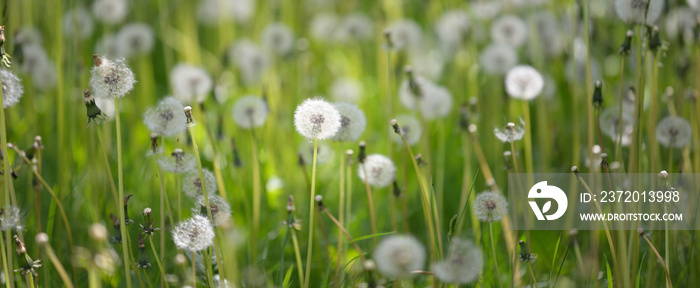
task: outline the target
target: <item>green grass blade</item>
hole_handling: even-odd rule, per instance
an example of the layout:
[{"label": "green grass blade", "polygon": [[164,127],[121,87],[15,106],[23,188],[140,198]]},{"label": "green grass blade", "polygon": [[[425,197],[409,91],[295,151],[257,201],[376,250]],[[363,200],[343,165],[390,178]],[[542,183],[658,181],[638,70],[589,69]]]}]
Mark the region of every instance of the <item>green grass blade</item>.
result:
[{"label": "green grass blade", "polygon": [[556,258],[558,254],[558,251],[562,235],[561,232],[556,243],[555,248],[554,254],[552,258],[552,260],[551,269],[549,275],[549,281],[551,285],[552,276],[552,273],[555,267],[556,262]]},{"label": "green grass blade", "polygon": [[640,286],[641,278],[641,274],[642,268],[646,254],[646,252],[645,252],[642,257],[640,261],[639,269],[637,274],[635,286],[637,288],[641,287]]},{"label": "green grass blade", "polygon": [[606,255],[604,253],[605,262],[606,266],[607,280],[608,284],[608,288],[613,288],[612,274],[610,266]]},{"label": "green grass blade", "polygon": [[368,235],[362,236],[363,237],[354,238],[352,242],[351,240],[348,244],[352,244],[352,243],[361,241],[374,238],[392,234],[397,233],[394,231],[390,231],[392,232],[385,232]]}]

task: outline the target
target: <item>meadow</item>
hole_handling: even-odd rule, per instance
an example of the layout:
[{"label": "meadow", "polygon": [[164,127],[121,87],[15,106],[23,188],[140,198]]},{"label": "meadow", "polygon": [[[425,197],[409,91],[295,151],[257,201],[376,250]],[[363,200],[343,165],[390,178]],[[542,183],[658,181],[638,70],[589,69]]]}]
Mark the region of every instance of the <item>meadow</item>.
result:
[{"label": "meadow", "polygon": [[[652,173],[666,189],[700,181],[700,149],[700,0],[296,0],[0,0],[0,81],[3,107],[0,119],[2,190],[0,216],[1,285],[8,287],[699,287],[697,231],[638,226],[629,229],[567,230],[544,231],[514,226],[506,198],[519,187],[509,187],[509,173],[571,173],[577,182],[566,190],[573,195],[591,193],[582,173],[609,179],[612,174]],[[689,228],[697,227],[697,190],[683,203]]]}]

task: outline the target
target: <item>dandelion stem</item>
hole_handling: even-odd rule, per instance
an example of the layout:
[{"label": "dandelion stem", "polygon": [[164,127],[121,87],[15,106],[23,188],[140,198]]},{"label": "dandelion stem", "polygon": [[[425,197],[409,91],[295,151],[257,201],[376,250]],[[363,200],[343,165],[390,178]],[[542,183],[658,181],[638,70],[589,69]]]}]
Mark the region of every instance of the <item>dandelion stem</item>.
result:
[{"label": "dandelion stem", "polygon": [[[124,199],[123,186],[123,167],[121,133],[121,127],[119,111],[119,103],[118,98],[114,98],[115,112],[115,116],[117,140],[118,183],[118,201]],[[130,251],[129,243],[126,232],[125,210],[121,208],[118,208],[120,221],[120,230],[121,238],[125,240],[122,246],[124,270],[126,281],[127,288],[132,288],[132,282],[130,270],[130,266],[129,249]]]},{"label": "dandelion stem", "polygon": [[99,141],[102,154],[103,161],[109,177],[109,181],[111,189],[115,202],[116,208],[117,210],[121,209],[121,203],[117,194],[117,190],[116,186],[114,182],[113,175],[111,169],[106,152],[103,140],[101,128],[100,127],[96,127],[98,137],[98,141]]},{"label": "dandelion stem", "polygon": [[291,233],[296,262],[298,275],[300,284],[304,283],[304,268],[302,262],[301,256],[301,252],[299,248],[298,238],[295,229],[291,229]]},{"label": "dandelion stem", "polygon": [[662,258],[657,250],[647,237],[643,232],[640,236],[648,243],[650,247],[657,257],[665,272],[665,274],[668,286],[672,288],[672,283],[669,272],[663,258]]},{"label": "dandelion stem", "polygon": [[[374,208],[373,196],[369,183],[369,175],[364,164],[362,164],[363,173],[367,179],[366,178],[364,182],[367,195],[368,207],[369,211],[372,234],[377,234],[376,219]],[[375,236],[374,241],[375,246],[377,242],[377,238]]]},{"label": "dandelion stem", "polygon": [[622,124],[623,114],[624,90],[624,81],[625,63],[626,55],[623,54],[621,58],[620,65],[620,82],[619,103],[618,126],[618,132],[617,139],[615,143],[615,160],[623,166],[622,155],[622,140],[623,122]]},{"label": "dandelion stem", "polygon": [[196,270],[195,259],[195,253],[196,252],[192,251],[191,252],[192,271],[193,287],[196,288],[197,286]]},{"label": "dandelion stem", "polygon": [[[2,254],[3,268],[4,275],[11,275],[9,274],[7,258],[6,247],[4,239],[0,232],[0,248],[2,249],[1,254]],[[9,279],[5,281],[5,285],[7,288],[11,287],[11,283]]]},{"label": "dandelion stem", "polygon": [[[340,147],[339,152],[340,150],[339,181],[339,192],[338,215],[340,226],[342,227],[344,223],[345,215],[344,209],[345,207],[345,166],[345,160],[346,156],[344,152],[343,146],[344,146],[342,141],[339,145]],[[336,277],[340,274],[342,265],[343,265],[345,257],[344,243],[341,230],[338,233],[337,247],[336,251],[337,251],[338,258],[337,260],[338,264],[336,270]],[[341,282],[335,281],[339,284]]]},{"label": "dandelion stem", "polygon": [[[10,186],[13,182],[10,176],[10,172],[11,170],[9,162],[9,157],[6,152],[3,158],[3,176],[4,180],[3,184],[4,192],[4,205],[11,205],[10,196]],[[7,150],[7,143],[6,122],[4,104],[4,96],[0,88],[0,144],[1,144],[0,148],[3,152]],[[5,282],[8,283],[8,287],[14,286],[14,274],[12,273],[4,272],[7,277]],[[13,260],[10,256],[7,260],[7,264],[11,267],[13,267]],[[10,245],[8,245],[6,254],[10,255]],[[8,235],[6,241],[10,243],[10,239]],[[1,84],[1,78],[0,80],[0,86]]]},{"label": "dandelion stem", "polygon": [[500,275],[499,268],[496,251],[494,237],[493,235],[492,222],[489,222],[489,232],[491,245],[493,256],[494,261],[495,277],[497,279],[499,287],[501,288],[503,287]]},{"label": "dandelion stem", "polygon": [[349,233],[341,224],[329,211],[329,210],[324,208],[323,211],[335,224],[338,227],[339,231],[343,233],[353,245],[356,250],[363,261],[363,262],[366,260],[363,252],[357,243],[357,242],[354,241],[352,237]]},{"label": "dandelion stem", "polygon": [[304,288],[308,288],[310,284],[310,280],[311,272],[310,274],[313,251],[313,244],[315,225],[314,221],[315,207],[315,189],[317,157],[318,139],[314,138],[313,156],[312,163],[312,177],[311,181],[309,209],[309,232],[307,252],[305,273]]},{"label": "dandelion stem", "polygon": [[253,222],[251,234],[251,253],[254,260],[256,257],[256,241],[259,229],[260,223],[261,195],[260,178],[260,168],[257,143],[252,128],[251,131],[251,147],[252,153],[253,190]]},{"label": "dandelion stem", "polygon": [[[46,243],[43,247],[45,252],[62,280],[65,287],[72,288],[74,287],[72,282],[66,271],[50,245],[50,244]],[[29,286],[32,287],[34,286]]]},{"label": "dandelion stem", "polygon": [[536,288],[538,287],[537,281],[534,275],[533,269],[532,269],[530,261],[527,262],[527,263],[530,276],[533,282],[532,281],[532,285]]},{"label": "dandelion stem", "polygon": [[166,288],[169,287],[169,286],[165,277],[166,274],[161,262],[160,258],[157,252],[153,243],[152,237],[148,237],[151,248],[156,260],[156,262],[159,268],[161,275],[162,278]]}]

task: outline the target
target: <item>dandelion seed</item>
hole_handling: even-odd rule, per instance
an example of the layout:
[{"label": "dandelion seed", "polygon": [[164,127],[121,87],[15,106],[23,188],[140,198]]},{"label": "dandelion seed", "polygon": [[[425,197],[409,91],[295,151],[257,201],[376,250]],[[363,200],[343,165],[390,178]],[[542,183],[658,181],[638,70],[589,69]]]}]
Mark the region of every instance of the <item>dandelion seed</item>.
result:
[{"label": "dandelion seed", "polygon": [[128,57],[150,53],[153,48],[155,42],[153,29],[148,24],[140,23],[132,23],[122,27],[116,36],[116,41],[117,49],[120,53],[121,56]]},{"label": "dandelion seed", "polygon": [[486,191],[477,195],[473,205],[474,212],[478,219],[485,222],[493,222],[501,220],[507,212],[507,203],[505,198],[501,194],[494,192],[490,191]]},{"label": "dandelion seed", "polygon": [[131,69],[126,64],[125,59],[110,60],[106,58],[101,58],[95,54],[93,58],[95,64],[91,71],[90,85],[94,96],[99,99],[100,98],[110,100],[123,97],[132,90],[135,82],[136,82],[135,77]]},{"label": "dandelion seed", "polygon": [[364,131],[367,123],[365,115],[363,111],[359,109],[356,105],[347,103],[333,103],[334,107],[338,110],[341,116],[341,126],[339,130],[332,139],[337,141],[352,142],[357,141],[360,136]]},{"label": "dandelion seed", "polygon": [[527,100],[531,100],[537,97],[542,91],[544,87],[544,79],[538,71],[529,66],[516,66],[509,71],[505,79],[506,92],[512,97],[516,99]]},{"label": "dandelion seed", "polygon": [[385,34],[389,42],[389,48],[393,50],[417,50],[420,46],[422,39],[422,32],[420,26],[415,21],[408,19],[404,19],[393,23],[385,29]]},{"label": "dandelion seed", "polygon": [[491,26],[491,38],[496,43],[508,45],[518,48],[528,40],[528,26],[521,18],[513,15],[504,15],[497,19]]},{"label": "dandelion seed", "polygon": [[123,21],[129,11],[128,10],[128,0],[97,0],[93,2],[92,11],[95,16],[95,19],[106,24],[110,24],[112,25],[117,24]]},{"label": "dandelion seed", "polygon": [[494,75],[504,75],[514,67],[518,62],[518,58],[517,51],[512,47],[508,45],[495,44],[491,44],[485,48],[479,58],[479,60],[485,72]]},{"label": "dandelion seed", "polygon": [[483,254],[481,250],[468,240],[456,238],[451,241],[449,252],[449,258],[439,262],[432,264],[432,269],[435,276],[442,281],[447,283],[462,284],[467,284],[476,280],[483,267]]},{"label": "dandelion seed", "polygon": [[311,99],[309,98],[300,104],[296,109],[294,117],[294,124],[297,131],[303,136],[310,140],[315,139],[322,140],[332,138],[339,130],[341,126],[341,116],[337,109],[332,104],[320,99]]},{"label": "dandelion seed", "polygon": [[[192,198],[196,198],[198,196],[203,195],[202,179],[201,179],[198,171],[191,171],[184,177],[182,191],[188,196]],[[218,189],[215,175],[210,171],[206,169],[202,170],[204,177],[204,184],[206,187],[208,194],[213,195],[217,192]]]},{"label": "dandelion seed", "polygon": [[342,77],[334,80],[331,86],[329,93],[334,100],[339,102],[356,103],[361,99],[362,95],[362,84],[357,80],[353,78],[347,77]]},{"label": "dandelion seed", "polygon": [[264,124],[268,116],[269,110],[267,104],[263,99],[256,96],[243,96],[236,101],[234,105],[232,114],[234,122],[240,127],[248,129],[261,126]]},{"label": "dandelion seed", "polygon": [[385,156],[377,154],[373,154],[367,156],[359,166],[358,171],[359,176],[363,181],[376,188],[382,188],[391,185],[395,178],[396,168],[392,160]]},{"label": "dandelion seed", "polygon": [[6,206],[2,209],[0,209],[0,231],[7,231],[14,228],[21,227],[21,218],[20,209],[15,206]]},{"label": "dandelion seed", "polygon": [[269,65],[270,60],[269,60],[267,55],[261,52],[262,50],[260,47],[249,40],[243,40],[239,41],[227,49],[227,56],[236,66],[241,75],[243,82],[247,85],[251,85],[259,83],[263,74]]},{"label": "dandelion seed", "polygon": [[615,0],[615,9],[619,17],[625,22],[631,24],[640,24],[653,25],[660,16],[664,8],[664,0]]},{"label": "dandelion seed", "polygon": [[62,25],[64,37],[76,36],[81,39],[85,39],[92,35],[94,28],[94,23],[92,18],[90,14],[84,7],[80,7],[67,11],[64,15],[62,21]]},{"label": "dandelion seed", "polygon": [[[415,145],[421,138],[422,131],[422,127],[419,121],[416,117],[408,115],[400,115],[395,117],[401,130],[400,131],[405,139],[409,146]],[[404,144],[401,136],[395,133],[392,128],[389,128],[392,140],[396,143],[402,145]]]},{"label": "dandelion seed", "polygon": [[198,104],[203,102],[212,90],[213,86],[213,82],[211,78],[204,69],[184,63],[180,63],[174,66],[170,75],[170,83],[173,91],[176,97],[184,105],[192,104],[196,100]]},{"label": "dandelion seed", "polygon": [[293,31],[286,25],[281,23],[272,23],[267,26],[262,32],[261,41],[264,47],[271,49],[275,53],[280,56],[289,54],[294,47],[295,40]]},{"label": "dandelion seed", "polygon": [[[320,142],[322,143],[318,143],[317,152],[317,164],[324,164],[333,159],[334,159],[334,151],[331,146],[324,142]],[[311,164],[313,159],[313,143],[308,141],[303,141],[298,149],[298,153],[304,163]]]},{"label": "dandelion seed", "polygon": [[[213,221],[212,220],[213,227],[219,227],[228,225],[231,221],[231,208],[229,204],[220,196],[216,195],[209,195],[208,199]],[[207,217],[207,213],[204,195],[196,196],[195,203],[195,209],[193,209],[193,213],[195,214],[199,213],[202,217]]]},{"label": "dandelion seed", "polygon": [[670,148],[682,148],[689,144],[691,139],[692,131],[690,123],[683,118],[676,116],[667,116],[660,121],[657,125],[656,133],[656,137],[660,144]]},{"label": "dandelion seed", "polygon": [[352,13],[343,18],[337,25],[334,38],[340,43],[350,43],[356,41],[363,41],[371,39],[375,31],[373,22],[368,16],[362,13]]},{"label": "dandelion seed", "polygon": [[506,127],[503,129],[494,128],[494,133],[496,137],[501,141],[505,143],[506,142],[511,143],[522,139],[525,133],[525,125],[521,118],[521,121],[519,125],[515,125],[515,124],[511,122],[507,123]]},{"label": "dandelion seed", "polygon": [[207,248],[213,244],[213,239],[215,235],[213,228],[209,220],[205,217],[199,215],[195,215],[190,218],[177,224],[174,228],[172,234],[174,243],[178,249],[193,251],[201,251]]},{"label": "dandelion seed", "polygon": [[176,135],[184,131],[187,127],[186,118],[183,112],[184,107],[178,100],[173,97],[167,97],[158,102],[157,106],[148,110],[144,113],[144,122],[149,130],[165,137],[168,137]]},{"label": "dandelion seed", "polygon": [[3,108],[7,108],[12,107],[18,103],[23,96],[24,90],[20,79],[14,73],[9,70],[0,67],[0,83],[2,92],[3,104]]},{"label": "dandelion seed", "polygon": [[416,277],[412,272],[423,268],[426,258],[425,250],[422,244],[412,236],[404,235],[390,236],[382,240],[376,248],[373,254],[373,258],[376,263],[377,269],[384,275],[391,278],[400,279],[408,279]]}]

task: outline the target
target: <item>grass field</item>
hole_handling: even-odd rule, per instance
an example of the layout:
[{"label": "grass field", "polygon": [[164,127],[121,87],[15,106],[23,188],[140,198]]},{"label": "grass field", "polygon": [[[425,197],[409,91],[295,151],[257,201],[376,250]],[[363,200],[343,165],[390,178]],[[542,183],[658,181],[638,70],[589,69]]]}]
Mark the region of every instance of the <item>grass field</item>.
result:
[{"label": "grass field", "polygon": [[[697,237],[694,230],[568,230],[554,231],[515,229],[504,198],[509,196],[508,173],[651,173],[675,179],[681,174],[696,182],[700,167],[700,107],[697,86],[700,81],[700,2],[693,0],[531,0],[431,1],[409,0],[138,0],[0,0],[0,25],[4,25],[1,80],[3,106],[0,129],[3,167],[1,206],[2,284],[6,287],[626,287],[699,287]],[[690,195],[688,211],[697,214],[696,195]],[[585,193],[584,186],[574,182],[573,193]],[[696,215],[686,215],[694,228]]]}]

